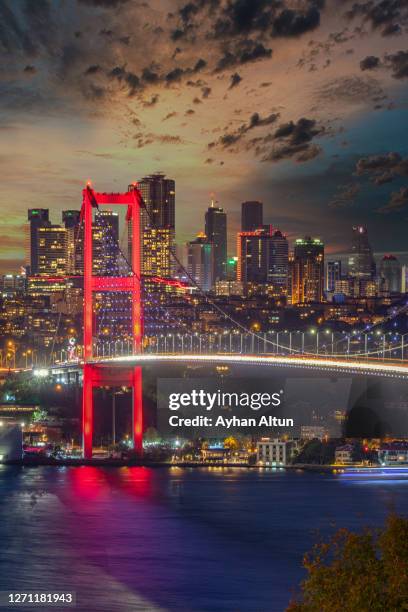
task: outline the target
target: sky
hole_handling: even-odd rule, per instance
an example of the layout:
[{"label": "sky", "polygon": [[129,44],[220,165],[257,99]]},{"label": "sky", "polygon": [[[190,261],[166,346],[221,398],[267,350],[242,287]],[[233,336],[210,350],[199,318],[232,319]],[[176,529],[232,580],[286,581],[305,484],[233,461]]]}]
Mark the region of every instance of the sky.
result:
[{"label": "sky", "polygon": [[408,3],[404,0],[207,0],[1,0],[0,5],[0,43],[2,58],[0,69],[0,272],[16,272],[24,260],[24,228],[28,207],[49,207],[52,221],[59,224],[62,210],[81,207],[81,188],[89,179],[97,191],[125,191],[130,183],[158,170],[176,180],[176,231],[179,244],[191,239],[204,227],[204,214],[212,196],[228,212],[229,252],[234,255],[236,232],[239,228],[241,201],[263,200],[265,221],[285,232],[290,241],[305,234],[323,238],[328,256],[349,251],[352,225],[366,223],[376,253],[401,253],[401,259],[408,259]]}]

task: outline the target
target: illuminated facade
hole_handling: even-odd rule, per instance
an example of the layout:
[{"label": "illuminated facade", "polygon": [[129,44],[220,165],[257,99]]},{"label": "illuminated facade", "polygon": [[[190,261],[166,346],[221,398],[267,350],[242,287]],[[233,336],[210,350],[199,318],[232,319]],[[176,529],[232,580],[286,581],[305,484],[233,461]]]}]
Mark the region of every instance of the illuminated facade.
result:
[{"label": "illuminated facade", "polygon": [[303,239],[296,239],[294,249],[294,256],[292,278],[292,304],[314,302],[322,302],[324,295],[324,243],[319,239],[313,239],[308,236]]},{"label": "illuminated facade", "polygon": [[213,281],[226,279],[227,271],[227,218],[226,214],[222,208],[215,205],[213,199],[205,215],[205,234],[208,240],[213,246]]},{"label": "illuminated facade", "polygon": [[52,225],[45,227],[39,227],[37,230],[37,246],[38,266],[37,273],[40,275],[49,275],[62,276],[66,274],[67,260],[67,240],[66,229],[56,225]]},{"label": "illuminated facade", "polygon": [[172,261],[170,256],[170,252],[174,245],[174,231],[169,228],[158,228],[146,227],[142,234],[141,247],[142,245],[142,255],[141,268],[142,274],[155,276],[168,277],[172,276]]},{"label": "illuminated facade", "polygon": [[28,209],[28,218],[29,224],[26,239],[27,239],[26,246],[26,263],[31,274],[35,274],[39,273],[38,266],[38,230],[41,228],[50,226],[49,215],[49,209]]}]

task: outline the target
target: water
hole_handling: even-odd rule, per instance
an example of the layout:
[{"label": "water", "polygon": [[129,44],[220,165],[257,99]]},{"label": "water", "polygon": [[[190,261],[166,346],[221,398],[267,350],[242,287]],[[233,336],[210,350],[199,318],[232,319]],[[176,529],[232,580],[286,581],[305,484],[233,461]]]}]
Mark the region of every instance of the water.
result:
[{"label": "water", "polygon": [[0,466],[0,590],[34,590],[77,591],[77,610],[113,612],[282,612],[304,574],[301,565],[302,555],[321,537],[327,536],[338,525],[359,529],[364,525],[381,525],[390,508],[408,515],[408,477],[359,475],[345,476],[288,471],[262,471],[239,469],[221,469],[52,467],[24,468]]}]

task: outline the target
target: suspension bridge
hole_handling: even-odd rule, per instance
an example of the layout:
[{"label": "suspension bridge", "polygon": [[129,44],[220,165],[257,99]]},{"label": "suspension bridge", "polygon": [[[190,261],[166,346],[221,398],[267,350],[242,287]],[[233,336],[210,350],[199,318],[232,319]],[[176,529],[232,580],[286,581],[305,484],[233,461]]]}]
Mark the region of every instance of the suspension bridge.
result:
[{"label": "suspension bridge", "polygon": [[[81,368],[82,376],[82,426],[84,459],[92,458],[94,406],[94,387],[126,387],[132,389],[132,439],[135,452],[143,452],[142,366],[148,364],[180,363],[189,364],[243,364],[267,367],[286,367],[401,378],[408,377],[406,335],[395,332],[383,333],[374,327],[368,327],[364,332],[338,333],[327,330],[253,332],[235,320],[204,292],[172,252],[175,263],[189,281],[184,284],[173,279],[143,276],[141,272],[141,212],[149,214],[136,184],[124,193],[97,193],[89,184],[83,191],[80,241],[83,259],[83,338],[81,350],[74,355],[64,350],[54,354],[51,369],[58,372]],[[123,206],[126,210],[126,221],[130,227],[129,254],[123,252],[121,245],[101,216],[104,253],[99,253],[99,260],[105,258],[105,265],[98,267],[98,275],[94,271],[95,250],[93,246],[94,211],[97,215],[103,206]],[[200,295],[206,305],[206,316],[212,311],[225,321],[225,330],[217,333],[202,332],[199,328],[200,317],[194,314],[198,307],[196,295]],[[163,298],[163,291],[172,286],[180,289],[182,295],[170,300]],[[187,321],[182,317],[187,312]],[[405,304],[399,312],[406,310]]]}]

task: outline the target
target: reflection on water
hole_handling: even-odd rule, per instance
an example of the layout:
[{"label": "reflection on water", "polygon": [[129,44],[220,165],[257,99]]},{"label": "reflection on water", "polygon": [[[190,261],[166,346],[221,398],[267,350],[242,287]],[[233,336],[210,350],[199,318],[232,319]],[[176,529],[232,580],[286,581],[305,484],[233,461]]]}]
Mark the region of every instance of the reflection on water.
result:
[{"label": "reflection on water", "polygon": [[336,475],[278,471],[179,469],[60,467],[21,468],[0,466],[0,590],[73,590],[77,592],[77,610],[133,612],[159,611],[178,612],[271,612],[283,610],[303,575],[301,567],[302,554],[319,538],[331,533],[335,526],[358,528],[365,524],[380,525],[390,508],[408,514],[408,477],[364,474]]}]

